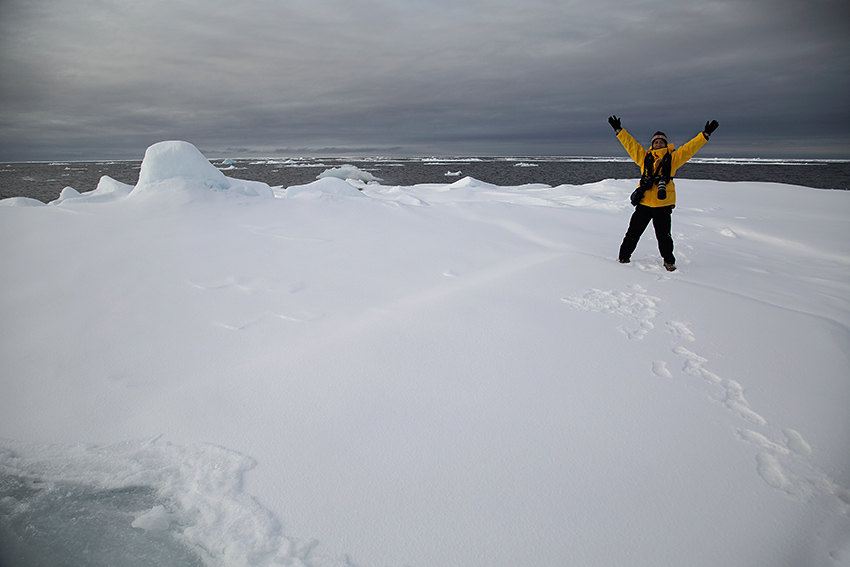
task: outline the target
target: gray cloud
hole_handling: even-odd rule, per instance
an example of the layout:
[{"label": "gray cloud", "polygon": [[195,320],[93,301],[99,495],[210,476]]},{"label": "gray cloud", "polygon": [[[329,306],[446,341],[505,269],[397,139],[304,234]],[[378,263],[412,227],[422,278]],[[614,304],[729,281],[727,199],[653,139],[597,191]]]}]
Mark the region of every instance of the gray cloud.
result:
[{"label": "gray cloud", "polygon": [[50,159],[68,157],[140,157],[148,144],[164,139],[187,139],[202,147],[270,151],[288,148],[371,148],[377,153],[617,154],[605,118],[615,112],[639,138],[664,128],[679,144],[698,132],[707,118],[719,119],[721,127],[705,154],[850,156],[850,113],[844,100],[850,89],[850,42],[843,27],[848,11],[840,1],[679,2],[639,1],[623,6],[612,0],[591,3],[537,0],[522,3],[475,0],[460,4],[438,1],[260,1],[243,4],[201,1],[143,3],[106,0],[53,3],[42,0],[12,0],[0,4],[0,159]]}]

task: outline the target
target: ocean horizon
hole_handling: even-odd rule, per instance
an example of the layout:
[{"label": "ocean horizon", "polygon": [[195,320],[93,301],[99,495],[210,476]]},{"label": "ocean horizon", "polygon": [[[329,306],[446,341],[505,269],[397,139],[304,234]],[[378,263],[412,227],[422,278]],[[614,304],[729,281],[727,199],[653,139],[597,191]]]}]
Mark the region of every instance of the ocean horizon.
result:
[{"label": "ocean horizon", "polygon": [[[234,156],[225,158],[218,157],[208,160],[228,176],[265,182],[272,186],[287,187],[311,182],[325,169],[351,164],[374,175],[382,184],[408,186],[426,183],[449,183],[460,177],[470,177],[497,185],[515,186],[528,184],[563,185],[581,185],[609,179],[638,179],[638,167],[626,156],[434,156],[399,157],[395,156]],[[727,157],[695,157],[678,171],[677,179],[708,179],[720,181],[781,183],[823,189],[850,190],[850,160],[828,159],[791,159]],[[130,185],[137,182],[141,159],[104,159],[100,160],[66,160],[7,162],[0,163],[0,198],[27,197],[47,202],[57,199],[66,186],[82,192],[93,190],[104,175]]]}]

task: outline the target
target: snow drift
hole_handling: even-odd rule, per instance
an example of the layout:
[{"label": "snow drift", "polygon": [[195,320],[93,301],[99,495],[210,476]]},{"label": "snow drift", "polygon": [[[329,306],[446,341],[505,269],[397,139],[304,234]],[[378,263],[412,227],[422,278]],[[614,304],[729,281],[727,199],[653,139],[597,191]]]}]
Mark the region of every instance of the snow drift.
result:
[{"label": "snow drift", "polygon": [[0,200],[0,260],[4,267],[0,333],[0,563],[57,563],[60,559],[131,565],[160,564],[344,566],[399,565],[643,565],[829,567],[850,563],[850,386],[847,382],[850,318],[850,193],[771,184],[680,180],[673,226],[679,272],[665,272],[649,230],[628,265],[617,264],[615,253],[628,221],[633,180],[610,180],[587,185],[501,187],[466,177],[451,183],[398,187],[328,178],[284,190],[226,177],[186,142],[166,142],[150,147],[134,188],[105,178],[89,193],[68,192],[50,206],[31,207],[27,200]]}]

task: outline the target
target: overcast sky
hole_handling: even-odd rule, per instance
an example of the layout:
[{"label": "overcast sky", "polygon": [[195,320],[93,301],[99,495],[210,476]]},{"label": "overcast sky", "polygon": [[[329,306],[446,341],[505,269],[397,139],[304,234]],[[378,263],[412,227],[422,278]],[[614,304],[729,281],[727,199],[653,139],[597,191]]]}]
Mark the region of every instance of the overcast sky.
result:
[{"label": "overcast sky", "polygon": [[847,0],[661,1],[564,1],[271,0],[254,2],[74,0],[0,0],[0,160],[141,157],[148,144],[167,139],[189,140],[211,155],[349,154],[616,155],[622,153],[605,119],[614,112],[642,142],[660,128],[679,145],[700,131],[707,119],[717,119],[721,126],[702,155],[812,157],[850,157],[850,9]]}]

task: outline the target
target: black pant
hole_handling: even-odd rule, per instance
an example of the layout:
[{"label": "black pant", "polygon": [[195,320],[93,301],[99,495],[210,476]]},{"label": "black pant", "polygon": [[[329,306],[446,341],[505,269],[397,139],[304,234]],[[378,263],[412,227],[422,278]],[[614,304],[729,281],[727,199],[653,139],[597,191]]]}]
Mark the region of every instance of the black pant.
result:
[{"label": "black pant", "polygon": [[638,204],[631,218],[629,226],[620,248],[619,259],[629,259],[634,251],[641,236],[651,220],[655,231],[659,249],[665,263],[675,264],[675,258],[673,254],[674,243],[671,234],[671,222],[672,206],[660,207],[650,207]]}]

